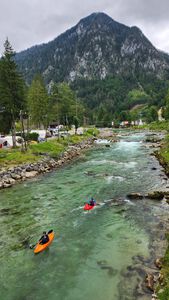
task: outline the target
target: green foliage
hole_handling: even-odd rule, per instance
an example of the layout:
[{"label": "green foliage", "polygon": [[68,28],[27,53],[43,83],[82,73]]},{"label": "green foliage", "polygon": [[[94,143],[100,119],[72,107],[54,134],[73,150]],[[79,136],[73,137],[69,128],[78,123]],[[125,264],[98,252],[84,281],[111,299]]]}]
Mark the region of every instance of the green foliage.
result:
[{"label": "green foliage", "polygon": [[57,139],[55,139],[53,140],[37,144],[31,145],[30,148],[34,154],[42,155],[47,153],[49,155],[52,157],[58,157],[59,154],[64,151],[65,148],[64,147],[61,143],[59,143]]},{"label": "green foliage", "polygon": [[47,93],[42,77],[39,75],[37,75],[32,82],[32,83],[28,91],[28,110],[31,117],[31,122],[39,127],[40,127],[41,123],[45,128],[47,128],[48,122],[48,118],[49,102]]},{"label": "green foliage", "polygon": [[73,122],[75,126],[75,130],[77,133],[77,131],[79,124],[79,120],[77,116],[74,116],[73,121]]},{"label": "green foliage", "polygon": [[71,144],[73,145],[81,142],[89,137],[93,135],[97,135],[99,131],[95,128],[90,128],[86,133],[86,134],[80,136],[78,135],[74,135],[68,136],[64,139],[51,139],[46,142],[39,143],[30,145],[29,150],[25,153],[21,152],[19,148],[17,149],[8,149],[10,150],[4,149],[0,149],[0,166],[7,167],[21,164],[25,163],[34,162],[41,159],[42,157],[47,155],[54,158],[58,158],[69,145]]},{"label": "green foliage", "polygon": [[166,104],[164,114],[165,119],[169,120],[169,88],[168,90],[165,97],[165,106]]},{"label": "green foliage", "polygon": [[150,99],[150,96],[149,96],[145,93],[146,92],[140,89],[134,89],[130,91],[127,96],[127,103],[126,103],[128,107],[128,108],[132,108],[135,105],[148,103]]},{"label": "green foliage", "polygon": [[14,136],[15,134],[15,122],[19,117],[19,113],[21,109],[24,109],[25,105],[25,89],[23,80],[17,70],[16,64],[14,61],[14,57],[15,53],[12,48],[7,38],[4,45],[5,49],[3,56],[0,61],[0,120],[1,118],[0,127],[0,131],[5,132],[3,133],[8,133],[11,128]]},{"label": "green foliage", "polygon": [[[165,235],[167,236],[168,243],[168,247],[163,260],[163,266],[161,271],[162,275],[163,273],[164,279],[162,287],[162,292],[158,293],[158,296],[159,300],[168,300],[169,298],[169,234]],[[160,285],[157,290],[159,291],[160,289]]]},{"label": "green foliage", "polygon": [[35,132],[31,132],[33,133],[28,133],[25,137],[26,140],[29,141],[38,141],[39,134]]},{"label": "green foliage", "polygon": [[86,136],[97,136],[99,134],[99,130],[96,128],[90,128],[86,130],[85,133]]},{"label": "green foliage", "polygon": [[148,123],[150,123],[154,121],[157,121],[158,120],[158,116],[157,109],[155,106],[149,106],[151,107],[147,107],[142,111],[142,115],[143,119],[144,120]]},{"label": "green foliage", "polygon": [[10,113],[3,111],[4,112],[0,112],[0,132],[4,134],[8,134],[10,131],[12,123],[12,117]]},{"label": "green foliage", "polygon": [[1,149],[0,152],[0,166],[12,166],[22,164],[24,163],[35,162],[39,159],[39,157],[34,155],[31,151],[32,150],[29,150],[25,153],[21,152],[20,149],[9,149],[11,150],[4,149],[6,150]]},{"label": "green foliage", "polygon": [[157,121],[155,122],[153,122],[149,124],[147,124],[141,127],[143,128],[157,131],[165,130],[169,132],[169,122],[165,121],[160,121],[162,122]]},{"label": "green foliage", "polygon": [[84,109],[83,105],[80,103],[75,94],[67,83],[62,83],[60,84],[54,84],[51,91],[50,100],[52,109],[51,112],[51,119],[59,121],[58,122],[58,124],[62,124],[69,127],[75,122],[77,123],[75,119],[75,115],[77,115],[77,117],[78,125],[80,120],[82,117]]},{"label": "green foliage", "polygon": [[165,140],[165,146],[164,144],[160,151],[160,155],[167,164],[169,164],[169,136],[167,136]]},{"label": "green foliage", "polygon": [[[109,76],[102,80],[96,79],[89,80],[87,79],[80,79],[73,82],[71,86],[77,93],[78,97],[82,99],[85,107],[85,115],[88,119],[88,122],[96,125],[97,127],[102,126],[111,126],[111,122],[114,121],[118,123],[125,120],[132,120],[133,114],[130,113],[130,109],[134,106],[139,105],[147,106],[143,113],[148,123],[157,119],[157,114],[155,111],[164,104],[164,100],[169,84],[167,81],[159,79],[152,75],[137,75],[139,76],[125,75],[122,77],[117,75],[115,76]],[[135,113],[134,119],[140,118],[140,114],[137,117]]]}]

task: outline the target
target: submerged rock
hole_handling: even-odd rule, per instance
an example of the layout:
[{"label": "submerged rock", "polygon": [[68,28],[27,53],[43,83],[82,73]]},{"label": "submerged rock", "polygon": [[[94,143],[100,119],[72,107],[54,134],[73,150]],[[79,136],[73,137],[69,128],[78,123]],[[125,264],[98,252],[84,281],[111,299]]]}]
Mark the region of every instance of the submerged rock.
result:
[{"label": "submerged rock", "polygon": [[162,200],[164,197],[164,192],[162,191],[152,191],[154,192],[150,192],[144,197],[151,199]]},{"label": "submerged rock", "polygon": [[92,171],[85,171],[84,174],[88,176],[92,176],[96,175],[96,173]]},{"label": "submerged rock", "polygon": [[134,200],[139,199],[143,199],[143,195],[139,193],[129,193],[131,194],[127,194],[127,198],[132,199],[136,199]]},{"label": "submerged rock", "polygon": [[100,267],[100,268],[104,270],[108,270],[108,274],[109,276],[113,276],[117,274],[117,270],[112,267],[113,266],[108,265],[108,262],[105,260],[100,260],[102,261],[97,261],[97,263]]}]

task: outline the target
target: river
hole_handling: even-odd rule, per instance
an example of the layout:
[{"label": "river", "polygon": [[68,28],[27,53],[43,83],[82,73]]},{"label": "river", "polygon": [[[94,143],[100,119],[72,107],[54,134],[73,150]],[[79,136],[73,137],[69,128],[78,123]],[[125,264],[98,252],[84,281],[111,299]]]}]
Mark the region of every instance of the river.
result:
[{"label": "river", "polygon": [[[136,287],[143,279],[140,273],[136,271],[136,265],[143,264],[142,260],[150,262],[152,257],[157,250],[157,246],[154,246],[154,240],[159,241],[165,239],[159,227],[160,221],[168,213],[165,205],[158,201],[144,200],[128,201],[125,196],[131,192],[140,192],[144,194],[167,184],[162,179],[163,171],[154,157],[150,155],[150,149],[146,148],[143,141],[145,133],[140,133],[123,136],[117,143],[113,143],[110,148],[98,146],[85,152],[81,157],[72,163],[51,173],[36,178],[0,192],[0,226],[1,230],[0,251],[0,282],[1,300],[102,300],[122,300],[151,299],[150,295],[138,295]],[[34,255],[27,245],[27,239],[33,244],[41,235],[42,231],[53,229],[56,237],[49,249],[38,255]],[[101,204],[93,210],[87,213],[83,211],[83,203],[92,196]],[[156,166],[156,170],[151,169]]]}]

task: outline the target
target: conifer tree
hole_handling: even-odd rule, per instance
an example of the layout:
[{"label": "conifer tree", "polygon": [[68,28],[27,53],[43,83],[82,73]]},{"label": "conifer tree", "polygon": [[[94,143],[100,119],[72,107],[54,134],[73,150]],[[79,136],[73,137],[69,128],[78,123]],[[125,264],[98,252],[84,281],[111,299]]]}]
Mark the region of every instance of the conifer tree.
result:
[{"label": "conifer tree", "polygon": [[0,61],[0,109],[2,113],[1,117],[3,121],[8,124],[8,131],[10,126],[12,134],[13,143],[13,147],[16,147],[16,132],[15,123],[19,116],[20,110],[24,108],[24,82],[17,70],[17,66],[14,60],[15,53],[12,48],[10,43],[7,38],[4,44],[5,51]]},{"label": "conifer tree", "polygon": [[36,125],[39,129],[42,124],[46,130],[47,127],[48,125],[48,118],[49,104],[49,100],[47,92],[42,78],[40,75],[36,75],[28,91],[28,108],[31,120],[31,123],[35,125]]}]

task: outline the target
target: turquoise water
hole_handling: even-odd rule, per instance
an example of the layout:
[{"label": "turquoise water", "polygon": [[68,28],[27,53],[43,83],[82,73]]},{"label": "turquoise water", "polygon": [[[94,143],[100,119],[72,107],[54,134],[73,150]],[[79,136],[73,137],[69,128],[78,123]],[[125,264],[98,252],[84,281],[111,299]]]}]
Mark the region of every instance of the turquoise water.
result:
[{"label": "turquoise water", "polygon": [[[140,192],[145,193],[151,189],[158,188],[162,184],[160,178],[161,170],[154,158],[149,155],[149,150],[145,148],[142,142],[143,134],[126,136],[117,143],[112,144],[110,148],[97,147],[83,154],[81,158],[68,166],[14,187],[0,192],[0,226],[1,230],[0,253],[0,282],[1,300],[36,300],[45,299],[52,300],[56,299],[61,300],[119,300],[132,300],[137,299],[134,292],[140,276],[131,276],[130,281],[127,275],[128,266],[134,265],[133,257],[142,256],[146,259],[150,258],[152,237],[151,228],[157,224],[157,214],[164,215],[166,211],[156,202],[141,200],[133,202],[126,199],[126,195],[131,192]],[[35,243],[43,231],[53,228],[55,232],[56,237],[51,247],[44,252],[35,256],[28,247],[28,243]],[[83,203],[92,196],[101,204],[93,210],[87,213],[83,211]],[[158,166],[156,171],[151,170],[151,166]],[[111,202],[105,202],[110,199],[115,199]]]}]

